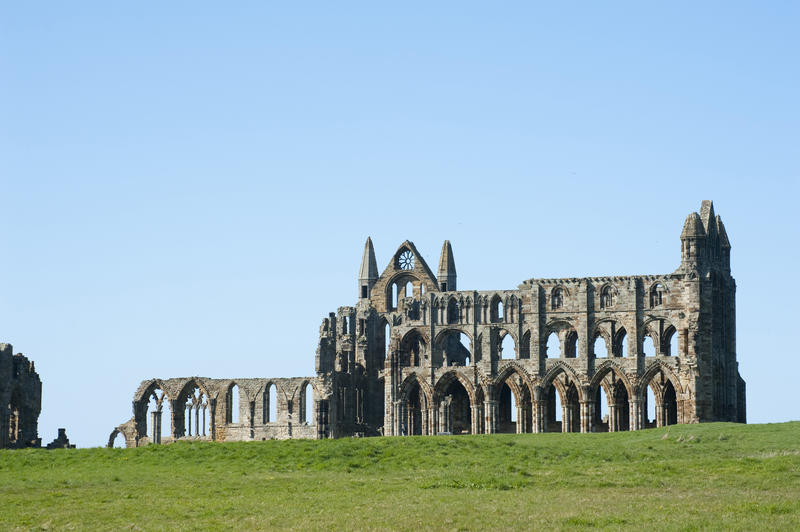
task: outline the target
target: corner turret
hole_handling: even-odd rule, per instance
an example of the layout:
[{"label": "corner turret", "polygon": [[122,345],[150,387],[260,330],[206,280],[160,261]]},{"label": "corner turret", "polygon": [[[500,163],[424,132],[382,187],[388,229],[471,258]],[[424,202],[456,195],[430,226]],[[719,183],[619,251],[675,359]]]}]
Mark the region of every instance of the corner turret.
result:
[{"label": "corner turret", "polygon": [[359,298],[365,299],[370,297],[372,288],[378,277],[378,270],[373,245],[370,237],[368,237],[365,244],[359,276]]},{"label": "corner turret", "polygon": [[687,216],[681,235],[681,267],[685,270],[699,270],[702,266],[704,262],[706,247],[706,233],[700,217],[695,211]]},{"label": "corner turret", "polygon": [[457,280],[456,269],[451,245],[449,240],[445,240],[443,244],[437,276],[440,291],[453,291],[457,290]]}]

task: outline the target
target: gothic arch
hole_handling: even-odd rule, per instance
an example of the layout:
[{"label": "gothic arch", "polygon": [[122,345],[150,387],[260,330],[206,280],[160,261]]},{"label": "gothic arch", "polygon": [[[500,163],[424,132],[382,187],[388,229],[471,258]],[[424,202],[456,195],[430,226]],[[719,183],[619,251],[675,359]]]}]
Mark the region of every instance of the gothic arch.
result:
[{"label": "gothic arch", "polygon": [[635,391],[640,400],[645,396],[647,387],[652,379],[656,377],[659,373],[663,373],[667,380],[671,382],[676,393],[680,394],[684,393],[683,387],[678,377],[673,370],[666,364],[660,361],[655,361],[647,366],[644,372],[637,380]]},{"label": "gothic arch", "polygon": [[418,329],[411,329],[405,333],[400,341],[399,351],[401,359],[400,362],[401,366],[422,366],[424,362],[430,358],[430,350],[431,348],[429,336],[425,332]]},{"label": "gothic arch", "polygon": [[465,334],[469,338],[471,343],[474,345],[472,334],[464,328],[457,326],[447,326],[436,333],[433,344],[434,346],[438,346],[444,338],[447,335],[453,332],[453,331]]},{"label": "gothic arch", "polygon": [[433,398],[435,405],[442,401],[442,395],[449,384],[455,380],[456,380],[465,388],[471,404],[475,404],[475,389],[473,385],[469,380],[459,373],[455,371],[449,371],[441,377],[437,381],[433,391]]},{"label": "gothic arch", "polygon": [[618,296],[618,292],[615,286],[610,283],[605,283],[598,292],[599,296],[599,309],[607,309],[615,307]]},{"label": "gothic arch", "polygon": [[492,381],[492,385],[496,387],[507,380],[510,377],[515,374],[520,376],[524,384],[529,389],[527,390],[533,397],[533,387],[532,380],[530,376],[523,367],[514,361],[510,361],[499,368],[496,376]]},{"label": "gothic arch", "polygon": [[399,387],[399,391],[401,400],[408,400],[408,395],[414,386],[418,386],[426,405],[432,404],[433,396],[432,390],[431,390],[429,385],[424,378],[420,378],[416,373],[410,373]]},{"label": "gothic arch", "polygon": [[567,364],[560,361],[553,365],[546,373],[539,385],[545,393],[551,385],[555,387],[561,397],[562,402],[566,400],[566,390],[562,388],[561,384],[556,378],[563,372],[570,380],[576,384],[579,400],[584,400],[583,395],[583,387],[579,385],[581,383],[581,379],[577,372]]},{"label": "gothic arch", "polygon": [[595,372],[589,384],[588,391],[589,389],[590,394],[596,390],[598,385],[601,385],[605,378],[609,373],[613,373],[617,379],[621,381],[625,387],[629,398],[635,397],[634,393],[635,389],[624,371],[620,365],[611,360],[605,360],[595,368]]},{"label": "gothic arch", "polygon": [[173,398],[170,393],[167,386],[162,379],[154,378],[141,384],[133,400],[136,402],[149,401],[150,397],[155,390],[159,389],[163,392],[164,396],[167,400],[172,400]]}]

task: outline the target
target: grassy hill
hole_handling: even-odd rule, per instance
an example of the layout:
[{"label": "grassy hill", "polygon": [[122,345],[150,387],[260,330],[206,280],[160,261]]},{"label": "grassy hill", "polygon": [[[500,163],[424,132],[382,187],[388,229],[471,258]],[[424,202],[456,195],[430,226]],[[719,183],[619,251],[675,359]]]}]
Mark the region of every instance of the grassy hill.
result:
[{"label": "grassy hill", "polygon": [[683,529],[800,529],[800,422],[765,425],[706,424],[612,434],[539,434],[381,438],[311,441],[281,441],[217,444],[188,442],[126,450],[106,449],[0,451],[0,529],[219,529],[329,528],[366,529],[594,528]]}]

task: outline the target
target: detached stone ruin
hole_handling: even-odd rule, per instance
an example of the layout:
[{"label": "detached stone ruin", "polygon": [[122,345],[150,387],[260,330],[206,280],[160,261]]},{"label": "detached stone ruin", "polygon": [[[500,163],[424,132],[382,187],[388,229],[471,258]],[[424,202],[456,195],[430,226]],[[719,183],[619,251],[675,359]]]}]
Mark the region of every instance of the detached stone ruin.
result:
[{"label": "detached stone ruin", "polygon": [[[133,417],[112,431],[109,447],[120,433],[129,447],[186,439],[220,441],[391,435],[412,435],[515,432],[592,432],[636,430],[673,424],[718,421],[746,422],[745,382],[738,373],[735,339],[735,283],[730,270],[730,240],[710,201],[703,201],[700,210],[687,216],[680,237],[680,266],[670,274],[525,280],[514,290],[459,290],[453,251],[449,241],[444,242],[436,275],[410,240],[402,243],[379,274],[371,238],[366,241],[358,279],[356,304],[340,307],[321,321],[314,377],[213,379],[198,377],[145,380],[133,396]],[[648,400],[654,402],[655,417],[648,417]]]},{"label": "detached stone ruin", "polygon": [[39,376],[35,370],[34,363],[21,354],[14,354],[12,345],[5,343],[0,343],[0,404],[4,409],[4,414],[0,419],[0,448],[8,448],[41,447],[41,440],[38,436],[38,418],[41,408],[42,385]]}]

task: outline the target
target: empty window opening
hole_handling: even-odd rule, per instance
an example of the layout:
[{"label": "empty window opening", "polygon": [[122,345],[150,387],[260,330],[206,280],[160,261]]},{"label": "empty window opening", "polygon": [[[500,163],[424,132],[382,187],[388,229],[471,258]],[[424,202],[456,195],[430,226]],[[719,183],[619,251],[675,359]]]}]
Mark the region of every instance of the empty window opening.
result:
[{"label": "empty window opening", "polygon": [[662,347],[663,355],[670,356],[677,356],[679,352],[678,351],[678,344],[676,331],[675,328],[670,325],[663,333],[662,338]]},{"label": "empty window opening", "polygon": [[366,285],[362,285],[361,290],[361,298],[367,298],[368,296],[368,286]]},{"label": "empty window opening", "polygon": [[498,359],[515,359],[515,343],[510,333],[506,333],[502,338],[498,355]]},{"label": "empty window opening", "polygon": [[422,284],[420,286],[420,291],[421,295],[424,295],[425,293],[425,286],[426,285]]},{"label": "empty window opening", "polygon": [[398,288],[396,283],[392,285],[392,300],[391,307],[392,309],[396,309],[398,304]]},{"label": "empty window opening", "polygon": [[405,288],[405,297],[413,297],[413,285],[410,281],[406,283]]},{"label": "empty window opening", "polygon": [[202,437],[207,435],[208,420],[207,417],[208,403],[204,393],[196,386],[187,394],[184,406],[184,436]]},{"label": "empty window opening", "polygon": [[663,301],[663,297],[664,287],[660,284],[656,284],[651,288],[650,295],[650,308],[656,307],[662,305]]},{"label": "empty window opening", "polygon": [[465,365],[468,366],[470,365],[471,354],[471,350],[472,346],[468,336],[463,333],[459,335],[461,346],[466,350],[465,357]]},{"label": "empty window opening", "polygon": [[642,351],[644,356],[655,356],[656,354],[655,346],[652,338],[649,334],[644,337]]},{"label": "empty window opening", "polygon": [[440,289],[441,291],[446,292],[447,290],[447,284],[446,282],[442,282],[441,284],[440,282]]},{"label": "empty window opening", "polygon": [[594,353],[596,358],[608,358],[608,353],[606,345],[606,341],[602,335],[598,335],[595,339],[594,344]]},{"label": "empty window opening", "polygon": [[502,302],[499,296],[495,295],[492,299],[490,303],[489,314],[490,314],[489,318],[491,323],[497,323],[503,321],[503,313],[504,311]]},{"label": "empty window opening", "polygon": [[628,356],[628,352],[627,335],[625,329],[621,327],[617,332],[614,339],[613,353],[615,357],[623,357]]},{"label": "empty window opening", "polygon": [[459,323],[460,315],[458,305],[455,298],[450,298],[448,302],[446,316],[448,324],[455,324]]},{"label": "empty window opening", "polygon": [[383,332],[383,347],[384,345],[383,359],[384,361],[389,351],[390,335],[390,327],[388,322],[385,322],[382,328]]},{"label": "empty window opening", "polygon": [[227,400],[228,412],[227,418],[228,423],[239,423],[240,418],[239,413],[240,400],[239,393],[239,386],[235,384],[229,388]]},{"label": "empty window opening", "polygon": [[561,356],[560,342],[557,333],[551,332],[547,339],[546,350],[546,358],[560,358]]},{"label": "empty window opening", "polygon": [[270,384],[268,394],[268,407],[267,411],[268,415],[267,422],[276,422],[278,419],[278,401],[277,386],[274,384]]},{"label": "empty window opening", "polygon": [[348,320],[347,316],[342,316],[341,320],[342,324],[342,334],[345,335],[349,334]]},{"label": "empty window opening", "polygon": [[469,337],[463,332],[456,330],[447,330],[436,341],[435,349],[433,349],[433,358],[432,363],[434,367],[438,367],[442,365],[449,366],[466,366],[472,360]]},{"label": "empty window opening", "polygon": [[313,393],[313,387],[307,383],[304,388],[303,394],[304,400],[304,418],[305,419],[301,420],[307,424],[313,424],[313,408],[314,404]]},{"label": "empty window opening", "polygon": [[400,366],[419,366],[423,363],[427,356],[427,345],[421,334],[417,330],[412,330],[402,339],[400,347]]},{"label": "empty window opening", "polygon": [[566,334],[565,339],[566,343],[564,351],[564,358],[577,358],[578,354],[577,348],[578,336],[575,331],[570,331]]},{"label": "empty window opening", "polygon": [[171,427],[172,421],[169,400],[165,395],[163,391],[159,389],[155,389],[151,394],[148,405],[147,420],[147,434],[151,439],[151,443],[161,443],[168,438],[171,438]]}]

